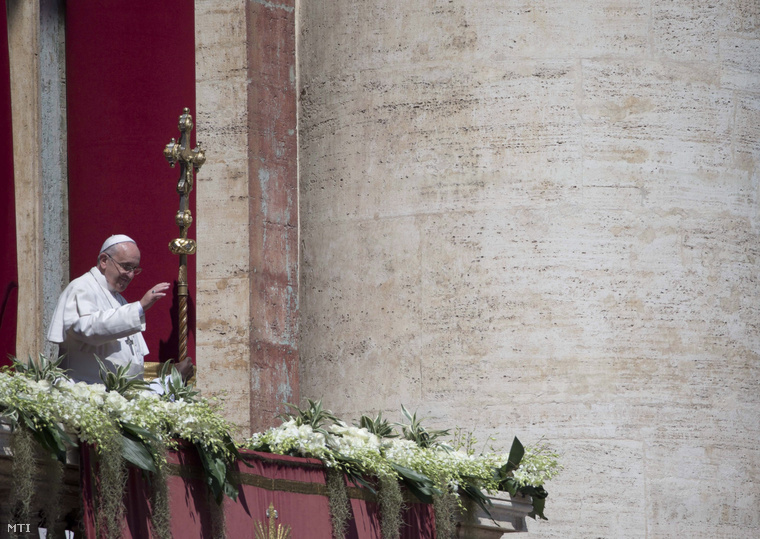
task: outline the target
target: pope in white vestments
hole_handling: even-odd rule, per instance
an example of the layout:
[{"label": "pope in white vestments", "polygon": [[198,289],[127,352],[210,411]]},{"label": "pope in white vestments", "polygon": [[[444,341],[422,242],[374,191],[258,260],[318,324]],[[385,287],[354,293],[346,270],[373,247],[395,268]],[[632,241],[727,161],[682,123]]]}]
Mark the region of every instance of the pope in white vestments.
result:
[{"label": "pope in white vestments", "polygon": [[61,295],[53,315],[48,335],[50,341],[59,345],[59,355],[65,355],[61,366],[74,381],[83,381],[89,383],[102,383],[97,357],[111,370],[130,364],[128,375],[142,378],[144,358],[149,352],[142,333],[146,328],[145,313],[156,301],[166,295],[170,283],[160,283],[151,288],[140,301],[130,303],[121,295],[135,276],[140,273],[140,253],[134,240],[124,235],[114,235],[105,241],[98,256],[97,265],[70,283]]}]

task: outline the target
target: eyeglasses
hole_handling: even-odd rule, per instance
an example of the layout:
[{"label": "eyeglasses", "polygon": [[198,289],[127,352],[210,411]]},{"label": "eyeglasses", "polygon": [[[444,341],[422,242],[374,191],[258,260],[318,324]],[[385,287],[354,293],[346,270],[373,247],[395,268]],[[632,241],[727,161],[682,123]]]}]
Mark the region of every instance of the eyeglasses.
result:
[{"label": "eyeglasses", "polygon": [[142,268],[138,266],[135,267],[131,266],[125,266],[120,263],[114,259],[110,254],[104,252],[108,257],[122,272],[127,274],[132,272],[135,277],[142,272]]}]

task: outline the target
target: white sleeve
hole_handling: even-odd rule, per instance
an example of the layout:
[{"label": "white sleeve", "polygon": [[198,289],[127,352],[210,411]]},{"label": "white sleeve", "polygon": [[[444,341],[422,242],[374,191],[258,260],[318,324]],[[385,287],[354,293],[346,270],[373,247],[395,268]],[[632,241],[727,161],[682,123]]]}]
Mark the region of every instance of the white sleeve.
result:
[{"label": "white sleeve", "polygon": [[97,345],[140,332],[144,329],[144,316],[141,316],[139,302],[130,303],[116,308],[102,309],[91,299],[91,295],[86,291],[80,290],[73,293],[66,303],[64,314],[64,326],[68,334],[73,334],[76,339],[92,345]]}]

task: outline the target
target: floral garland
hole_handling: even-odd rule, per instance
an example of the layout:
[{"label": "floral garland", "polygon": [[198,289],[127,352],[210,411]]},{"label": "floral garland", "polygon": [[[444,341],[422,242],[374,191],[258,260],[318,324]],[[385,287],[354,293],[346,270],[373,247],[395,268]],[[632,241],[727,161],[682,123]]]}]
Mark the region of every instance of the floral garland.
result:
[{"label": "floral garland", "polygon": [[[249,449],[278,454],[320,459],[328,466],[340,466],[346,457],[360,464],[360,468],[377,476],[397,475],[389,464],[394,463],[417,471],[431,477],[448,477],[450,487],[457,487],[475,476],[483,481],[483,487],[492,491],[498,490],[492,471],[507,463],[507,455],[492,453],[477,455],[448,450],[442,447],[422,448],[413,441],[404,439],[382,439],[362,428],[347,426],[343,423],[329,427],[330,432],[326,435],[315,431],[308,425],[297,426],[292,418],[278,427],[254,435],[243,445]],[[545,444],[525,448],[525,454],[514,475],[520,486],[541,486],[558,474],[561,469],[557,456]]]},{"label": "floral garland", "polygon": [[[321,402],[309,401],[309,408],[302,410],[290,405],[296,410],[295,414],[288,415],[280,426],[255,434],[245,442],[244,447],[258,451],[320,459],[328,467],[340,468],[352,477],[372,476],[400,480],[421,500],[432,503],[432,495],[442,493],[435,485],[443,485],[452,493],[475,497],[478,504],[488,504],[478,493],[504,491],[531,495],[534,499],[534,511],[530,516],[543,518],[544,500],[547,494],[543,485],[562,471],[558,455],[544,444],[524,448],[516,437],[509,455],[493,452],[477,454],[472,449],[454,450],[449,444],[434,440],[449,431],[427,431],[406,409],[401,408],[412,425],[395,424],[401,427],[403,435],[399,435],[379,416],[373,423],[385,423],[382,436],[371,431],[373,421],[365,417],[361,423],[368,426],[351,426],[336,418],[328,411],[321,411]],[[315,419],[321,413],[323,417]]]},{"label": "floral garland", "polygon": [[106,379],[106,384],[74,383],[52,362],[41,356],[37,367],[14,361],[15,372],[8,368],[0,369],[0,415],[13,425],[26,427],[42,446],[63,461],[67,448],[77,445],[77,441],[93,445],[99,453],[121,449],[124,459],[155,474],[166,463],[163,448],[175,449],[181,439],[192,444],[197,448],[207,475],[208,483],[217,502],[221,504],[224,494],[236,500],[237,489],[231,480],[231,467],[239,457],[239,447],[258,451],[320,459],[327,467],[344,472],[357,483],[372,489],[366,478],[377,478],[376,486],[400,481],[421,500],[431,504],[440,495],[470,496],[487,511],[485,492],[503,491],[532,495],[535,510],[530,516],[543,518],[544,499],[548,495],[542,486],[562,469],[556,454],[543,444],[524,448],[516,438],[509,455],[493,452],[477,454],[469,447],[455,449],[440,440],[448,431],[429,430],[402,406],[408,424],[390,424],[379,416],[374,419],[363,417],[358,425],[349,425],[322,408],[321,402],[310,401],[304,410],[288,404],[295,412],[286,416],[280,426],[254,435],[238,447],[232,439],[233,426],[219,415],[219,402],[202,398],[191,388],[183,387],[177,371],[168,376],[163,396],[123,379],[119,373]]},{"label": "floral garland", "polygon": [[[13,360],[15,371],[5,367],[0,370],[0,416],[16,430],[28,430],[42,447],[65,463],[67,449],[84,443],[90,445],[101,458],[104,467],[102,476],[110,479],[100,484],[99,503],[104,510],[100,524],[106,527],[108,537],[118,537],[124,477],[124,460],[165,480],[166,450],[176,448],[183,440],[195,446],[206,474],[208,486],[218,504],[225,494],[236,500],[237,487],[233,482],[232,465],[239,455],[232,438],[233,426],[218,413],[219,402],[198,397],[196,392],[186,386],[179,387],[181,380],[176,370],[164,380],[162,395],[148,389],[143,382],[125,378],[122,372],[104,374],[105,384],[73,383],[58,366],[61,360],[51,361],[40,355],[38,362],[23,363]],[[156,523],[166,520],[166,515],[157,515]],[[167,536],[163,531],[155,530],[159,536]],[[165,522],[158,527],[166,529]]]},{"label": "floral garland", "polygon": [[7,369],[0,371],[0,414],[18,422],[19,415],[30,416],[32,430],[63,428],[65,432],[74,433],[80,442],[91,444],[101,448],[112,442],[111,434],[125,424],[134,425],[149,432],[167,446],[174,449],[180,440],[202,445],[232,460],[233,454],[229,447],[229,440],[233,427],[218,412],[218,403],[201,398],[193,401],[180,400],[175,401],[165,400],[157,393],[144,390],[130,391],[123,395],[106,389],[103,384],[74,383],[64,378],[52,383],[46,380],[36,381],[24,375],[15,375]]}]

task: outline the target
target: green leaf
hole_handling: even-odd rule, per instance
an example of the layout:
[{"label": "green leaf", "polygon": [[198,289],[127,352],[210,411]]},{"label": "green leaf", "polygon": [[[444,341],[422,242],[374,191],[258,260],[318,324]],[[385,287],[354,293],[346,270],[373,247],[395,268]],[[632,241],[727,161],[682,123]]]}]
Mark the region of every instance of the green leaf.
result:
[{"label": "green leaf", "polygon": [[425,503],[433,503],[433,494],[441,494],[441,490],[436,487],[434,482],[427,476],[409,468],[399,465],[395,463],[389,462],[393,469],[401,476],[402,480],[409,490],[421,501]]},{"label": "green leaf", "polygon": [[345,474],[354,485],[358,487],[362,487],[366,489],[372,493],[372,494],[377,495],[377,491],[372,484],[369,483],[361,474],[350,469],[345,471]]},{"label": "green leaf", "polygon": [[107,391],[114,391],[124,395],[127,391],[134,390],[144,390],[149,388],[149,384],[137,376],[130,376],[127,374],[131,365],[131,361],[127,364],[116,367],[115,373],[108,369],[101,359],[95,354],[95,358],[98,363],[100,372],[99,375],[105,386]]},{"label": "green leaf", "polygon": [[61,435],[61,434],[66,435],[61,431],[59,435],[59,431],[61,430],[56,427],[44,426],[37,428],[30,428],[33,436],[43,449],[52,454],[61,462],[65,462],[66,456],[66,446]]},{"label": "green leaf", "polygon": [[335,423],[339,422],[338,418],[329,410],[324,410],[321,400],[316,401],[307,398],[308,407],[302,409],[292,403],[284,402],[283,404],[293,412],[282,414],[279,417],[284,420],[294,419],[296,426],[306,425],[310,425],[314,431],[326,433],[323,427],[327,422]]},{"label": "green leaf", "polygon": [[12,356],[8,356],[11,360],[13,368],[16,372],[24,375],[35,381],[46,380],[53,384],[62,378],[66,378],[66,370],[60,368],[60,364],[64,357],[63,355],[54,360],[49,360],[44,354],[39,354],[37,362],[33,361],[29,355],[27,363],[25,363]]},{"label": "green leaf", "polygon": [[434,486],[433,481],[425,475],[414,470],[398,464],[391,462],[389,462],[392,466],[401,476],[423,484]]},{"label": "green leaf", "polygon": [[512,478],[512,472],[518,468],[523,458],[525,451],[523,446],[517,437],[515,437],[510,451],[507,463],[494,470],[494,478],[498,484],[497,488],[502,491],[506,491],[513,495],[516,493],[517,485]]},{"label": "green leaf", "polygon": [[194,385],[190,384],[186,384],[172,360],[167,360],[162,363],[157,380],[163,390],[163,394],[161,396],[162,400],[169,401],[177,401],[181,399],[190,402],[197,402],[197,397],[200,392],[194,389]]},{"label": "green leaf", "polygon": [[151,452],[146,447],[139,439],[135,439],[129,435],[122,434],[122,455],[124,459],[141,469],[154,473],[158,472],[157,471]]},{"label": "green leaf", "polygon": [[389,421],[382,418],[382,412],[379,412],[377,416],[374,419],[366,415],[362,415],[357,426],[360,428],[364,428],[381,438],[395,438],[399,435],[393,432],[393,427]]},{"label": "green leaf", "polygon": [[531,513],[530,512],[528,516],[535,519],[538,517],[544,520],[549,520],[543,513],[545,505],[545,498],[541,498],[533,497],[532,499],[533,509]]},{"label": "green leaf", "polygon": [[519,487],[517,482],[514,478],[510,477],[505,480],[499,483],[499,490],[507,492],[513,496],[517,494]]},{"label": "green leaf", "polygon": [[194,443],[202,464],[206,473],[206,477],[207,483],[217,503],[220,505],[225,494],[234,500],[237,500],[237,486],[232,483],[229,479],[228,469],[227,464],[223,458],[215,455],[209,451],[200,443]]},{"label": "green leaf", "polygon": [[158,443],[159,441],[156,434],[144,428],[129,422],[120,422],[121,428],[124,433],[130,436],[134,439],[141,440],[146,440],[153,443]]},{"label": "green leaf", "polygon": [[540,485],[538,486],[526,485],[519,488],[518,491],[522,494],[531,496],[532,500],[533,510],[528,516],[535,519],[538,517],[545,520],[549,520],[544,515],[545,500],[548,496],[548,492]]},{"label": "green leaf", "polygon": [[466,484],[460,487],[465,495],[472,499],[493,521],[494,519],[489,509],[493,504],[489,498],[476,486],[470,484]]},{"label": "green leaf", "polygon": [[435,441],[436,439],[449,434],[449,429],[441,430],[427,430],[421,423],[423,419],[417,419],[416,412],[412,415],[403,404],[401,406],[403,415],[411,422],[407,425],[398,423],[394,424],[402,428],[402,434],[405,439],[415,442],[419,447],[425,448],[436,447],[441,447],[445,449],[450,449],[450,446]]},{"label": "green leaf", "polygon": [[406,478],[401,478],[406,486],[412,493],[416,497],[422,502],[428,504],[433,504],[434,502],[433,495],[436,493],[429,489],[425,488],[421,486],[417,483],[410,481]]},{"label": "green leaf", "polygon": [[519,467],[521,461],[524,455],[525,451],[523,446],[517,437],[514,437],[512,445],[510,451],[508,459],[507,468],[507,472],[515,470]]},{"label": "green leaf", "polygon": [[376,488],[363,478],[363,470],[360,460],[352,458],[335,451],[335,459],[344,465],[341,468],[343,472],[355,486],[361,486],[369,490],[373,494],[377,494]]},{"label": "green leaf", "polygon": [[223,486],[224,494],[234,501],[238,500],[237,499],[238,493],[238,486],[229,481],[225,481]]}]

